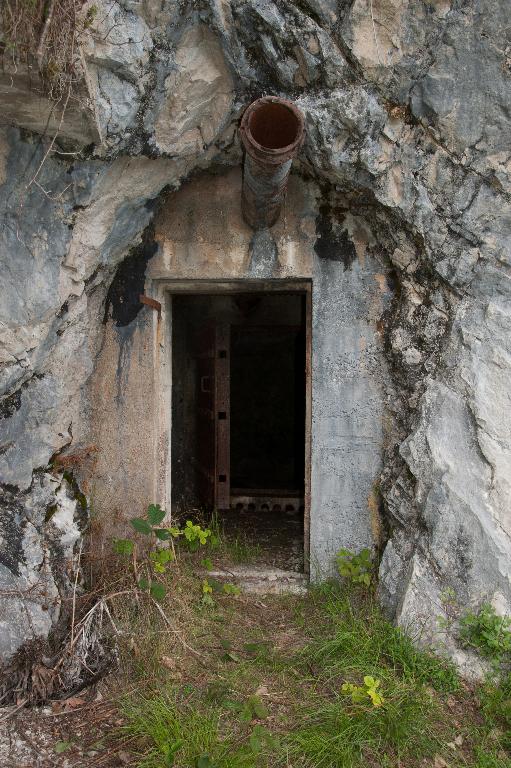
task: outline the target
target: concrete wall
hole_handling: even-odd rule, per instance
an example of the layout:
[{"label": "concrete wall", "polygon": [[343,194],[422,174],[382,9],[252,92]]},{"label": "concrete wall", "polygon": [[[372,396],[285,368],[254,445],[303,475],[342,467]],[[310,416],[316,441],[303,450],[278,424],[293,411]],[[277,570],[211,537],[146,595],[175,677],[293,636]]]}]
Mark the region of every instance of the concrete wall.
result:
[{"label": "concrete wall", "polygon": [[345,248],[354,250],[352,263],[347,268],[340,260],[331,260],[315,256],[313,268],[313,287],[312,368],[313,372],[311,514],[311,572],[321,575],[330,571],[332,558],[341,546],[355,551],[379,543],[380,529],[376,483],[381,469],[381,456],[384,439],[384,410],[383,397],[386,369],[382,354],[382,340],[377,330],[377,323],[391,295],[381,264],[365,252],[371,235],[351,221],[354,243],[347,242]]},{"label": "concrete wall", "polygon": [[104,345],[95,371],[93,410],[99,453],[93,482],[96,511],[101,518],[109,510],[122,519],[139,512],[154,499],[170,508],[171,320],[169,292],[177,281],[208,280],[230,283],[247,279],[279,281],[285,279],[312,280],[313,309],[312,330],[311,557],[313,574],[327,573],[332,568],[332,557],[342,545],[358,550],[377,541],[379,531],[374,488],[380,469],[384,423],[383,387],[385,374],[381,338],[376,326],[390,294],[382,266],[371,253],[376,248],[364,223],[344,213],[333,231],[329,211],[324,209],[317,186],[292,176],[285,210],[270,237],[254,237],[240,213],[241,173],[237,168],[223,175],[201,175],[168,197],[156,219],[154,237],[159,248],[147,264],[145,292],[163,303],[162,318],[145,306],[127,326],[118,327],[114,318],[108,320]]}]

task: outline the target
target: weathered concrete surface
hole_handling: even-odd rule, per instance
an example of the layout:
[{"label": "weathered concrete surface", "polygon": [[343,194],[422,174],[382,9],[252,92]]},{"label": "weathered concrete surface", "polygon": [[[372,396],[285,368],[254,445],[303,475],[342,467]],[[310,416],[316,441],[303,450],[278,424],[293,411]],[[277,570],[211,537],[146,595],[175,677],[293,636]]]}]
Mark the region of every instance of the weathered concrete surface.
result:
[{"label": "weathered concrete surface", "polygon": [[312,426],[311,538],[311,571],[319,576],[331,575],[335,555],[342,546],[356,552],[365,547],[375,548],[380,545],[380,524],[376,488],[381,468],[384,439],[384,381],[388,374],[382,352],[383,344],[377,326],[391,298],[385,267],[371,254],[369,246],[374,246],[372,234],[361,221],[324,206],[318,217],[313,274],[312,373],[313,381]]},{"label": "weathered concrete surface", "polygon": [[209,575],[213,578],[231,583],[233,582],[241,588],[242,592],[261,595],[276,594],[306,594],[308,582],[307,577],[302,574],[277,568],[257,568],[246,566],[237,566],[225,571],[211,571]]},{"label": "weathered concrete surface", "polygon": [[[372,257],[393,265],[399,298],[381,323],[390,374],[386,386],[385,453],[381,481],[387,537],[381,565],[380,596],[390,613],[404,626],[420,624],[424,637],[443,642],[457,659],[455,628],[439,633],[438,616],[445,618],[444,589],[454,590],[460,606],[475,606],[489,598],[506,611],[511,601],[509,488],[511,412],[507,383],[511,375],[509,255],[511,251],[510,46],[507,0],[469,0],[464,3],[389,0],[383,3],[281,2],[277,5],[258,0],[190,4],[123,1],[107,4],[120,25],[109,31],[102,13],[83,57],[90,72],[93,112],[102,113],[103,144],[91,148],[92,157],[50,154],[37,179],[42,188],[30,183],[45,152],[34,137],[3,131],[0,146],[3,290],[0,306],[9,310],[0,327],[2,406],[2,472],[19,473],[20,484],[30,490],[13,489],[17,504],[28,507],[37,474],[56,450],[75,456],[91,445],[90,420],[96,406],[86,385],[101,344],[103,310],[108,285],[118,263],[135,247],[153,215],[152,201],[166,185],[173,189],[195,169],[240,162],[234,131],[241,106],[267,91],[297,99],[306,116],[307,138],[296,169],[318,184],[324,201],[345,206],[373,232]],[[215,259],[226,276],[245,264],[240,252],[250,237],[216,205],[218,224],[230,233],[225,263],[218,252],[225,235],[191,239],[185,232],[187,221],[175,218],[166,272],[177,258],[186,276],[198,276]],[[179,125],[159,147],[155,122],[173,100],[165,83],[188,83],[198,56],[178,58],[180,40],[208,35],[207,60],[214,59],[222,105],[215,115],[204,85],[212,73],[198,73],[199,88],[179,89]],[[304,215],[300,238],[286,240],[287,209],[274,232],[282,273],[298,266],[303,254],[293,245],[314,242],[316,217]],[[356,261],[343,274],[340,289],[372,285],[371,269]],[[212,131],[205,141],[180,143],[187,130],[186,109],[193,131],[211,121]],[[35,425],[33,443],[23,438],[24,426]],[[344,212],[335,215],[343,229],[350,229]],[[372,444],[373,432],[363,423],[364,439]],[[214,206],[214,185],[208,191],[208,206]],[[24,125],[22,110],[10,119]],[[22,560],[19,535],[14,552]],[[29,631],[20,625],[19,642]],[[12,501],[3,504],[12,516]]]},{"label": "weathered concrete surface", "polygon": [[[334,555],[342,545],[358,550],[367,545],[379,545],[380,527],[378,507],[371,501],[381,467],[384,438],[383,339],[377,327],[391,295],[383,267],[370,252],[375,239],[363,221],[331,211],[318,210],[318,187],[291,177],[285,215],[272,230],[277,261],[258,273],[258,279],[313,278],[312,433],[311,462],[311,562],[315,579],[333,572]],[[172,492],[167,458],[170,450],[171,408],[165,381],[170,375],[170,319],[164,294],[175,280],[241,280],[253,277],[252,232],[241,216],[241,172],[238,168],[222,175],[204,175],[186,184],[166,200],[154,222],[157,251],[147,264],[145,290],[163,304],[162,322],[157,323],[155,313],[144,307],[127,326],[121,326],[114,307],[93,377],[93,443],[99,447],[94,475],[95,508],[116,519],[136,514],[155,498],[168,507]],[[141,283],[138,290],[123,293],[123,306],[137,298],[143,287]]]}]

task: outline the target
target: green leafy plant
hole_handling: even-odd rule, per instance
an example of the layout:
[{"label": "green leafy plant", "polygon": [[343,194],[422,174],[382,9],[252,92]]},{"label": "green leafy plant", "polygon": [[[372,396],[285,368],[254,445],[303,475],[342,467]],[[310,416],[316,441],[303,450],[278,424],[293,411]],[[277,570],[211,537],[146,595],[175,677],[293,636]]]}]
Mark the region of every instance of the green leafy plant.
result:
[{"label": "green leafy plant", "polygon": [[260,754],[265,749],[274,751],[279,748],[279,741],[268,729],[261,725],[255,725],[249,738],[249,745],[251,750],[256,755]]},{"label": "green leafy plant", "polygon": [[[114,540],[113,545],[115,553],[122,557],[133,557],[133,567],[139,589],[150,592],[153,598],[160,601],[164,599],[166,592],[164,584],[157,579],[166,573],[168,565],[175,559],[173,548],[162,547],[158,542],[170,542],[183,536],[190,548],[195,550],[206,544],[211,533],[209,529],[205,529],[188,519],[183,529],[175,526],[161,527],[166,514],[159,504],[150,504],[144,517],[131,518],[130,524],[136,533],[149,537],[154,540],[155,546],[148,552],[142,565],[144,573],[139,579],[136,558],[136,542],[128,538]],[[208,598],[213,603],[212,598]]]},{"label": "green leafy plant", "polygon": [[371,701],[372,706],[378,708],[383,706],[384,702],[384,697],[378,689],[380,686],[380,680],[376,679],[368,675],[363,677],[363,686],[358,686],[347,682],[343,684],[341,689],[343,693],[350,695],[353,703],[366,704]]},{"label": "green leafy plant", "polygon": [[184,528],[182,532],[187,543],[191,551],[195,551],[202,545],[206,545],[209,537],[211,536],[211,529],[203,529],[199,524],[194,524],[191,520],[187,520]]},{"label": "green leafy plant", "polygon": [[215,604],[214,600],[212,596],[213,591],[213,587],[208,580],[209,579],[204,579],[202,583],[202,596],[201,603],[209,607],[213,607]]},{"label": "green leafy plant", "polygon": [[158,549],[149,553],[149,560],[151,561],[155,573],[162,574],[166,572],[166,565],[174,559],[174,553],[169,549]]},{"label": "green leafy plant", "polygon": [[65,752],[70,749],[73,745],[73,743],[69,741],[57,741],[54,746],[54,750],[56,754],[61,754]]},{"label": "green leafy plant", "polygon": [[511,618],[506,616],[498,616],[491,605],[487,603],[482,605],[477,614],[470,612],[466,613],[460,620],[460,636],[465,646],[477,649],[481,654],[497,663],[502,662],[511,652]]},{"label": "green leafy plant", "polygon": [[135,547],[135,543],[131,540],[127,539],[114,539],[114,551],[119,555],[128,557],[132,555]]},{"label": "green leafy plant", "polygon": [[198,757],[195,764],[197,768],[217,768],[217,764],[213,761],[209,754],[205,753]]},{"label": "green leafy plant", "polygon": [[261,720],[268,718],[268,711],[265,705],[259,696],[255,695],[249,697],[243,706],[240,717],[243,722],[250,722],[255,719]]},{"label": "green leafy plant", "polygon": [[488,680],[480,690],[479,697],[482,710],[491,727],[495,728],[503,725],[506,732],[506,739],[509,746],[511,746],[511,673],[508,672],[497,681],[493,680]]},{"label": "green leafy plant", "polygon": [[[157,546],[147,554],[147,562],[146,575],[138,578],[138,588],[144,591],[148,591],[155,600],[161,601],[165,598],[166,590],[164,584],[158,581],[158,577],[166,573],[167,566],[174,558],[173,550]],[[158,504],[150,504],[144,517],[137,517],[130,520],[131,527],[138,533],[162,541],[167,541],[180,535],[179,528],[159,528],[165,516],[165,511]],[[117,539],[113,546],[119,555],[136,555],[135,542],[129,539]]]},{"label": "green leafy plant", "polygon": [[224,594],[237,596],[241,594],[241,590],[239,586],[229,583],[224,583],[222,589],[224,593]]},{"label": "green leafy plant", "polygon": [[348,579],[352,582],[358,584],[363,584],[368,587],[371,583],[372,579],[372,572],[373,564],[370,549],[364,548],[357,554],[343,548],[338,552],[336,557],[339,574],[343,577]]}]

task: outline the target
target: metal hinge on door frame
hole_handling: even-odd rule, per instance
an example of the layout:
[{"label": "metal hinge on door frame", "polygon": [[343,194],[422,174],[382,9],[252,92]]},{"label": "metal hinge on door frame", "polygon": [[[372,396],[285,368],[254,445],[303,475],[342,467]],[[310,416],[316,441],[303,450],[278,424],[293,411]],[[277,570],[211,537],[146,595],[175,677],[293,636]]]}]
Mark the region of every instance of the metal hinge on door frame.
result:
[{"label": "metal hinge on door frame", "polygon": [[161,303],[154,299],[145,295],[141,294],[139,297],[140,302],[156,310],[158,314],[158,320],[162,319],[161,318],[161,311],[162,307]]}]

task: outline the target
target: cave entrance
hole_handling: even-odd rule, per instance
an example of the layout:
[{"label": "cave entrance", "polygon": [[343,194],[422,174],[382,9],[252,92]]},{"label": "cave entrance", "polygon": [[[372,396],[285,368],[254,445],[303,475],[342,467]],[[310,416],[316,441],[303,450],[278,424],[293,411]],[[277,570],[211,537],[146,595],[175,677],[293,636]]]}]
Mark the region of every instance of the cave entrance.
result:
[{"label": "cave entrance", "polygon": [[252,549],[252,556],[266,565],[302,572],[307,570],[308,550],[309,451],[310,441],[310,293],[308,289],[276,290],[232,290],[224,292],[176,294],[172,296],[172,402],[171,435],[171,504],[173,513],[181,518],[195,510],[208,514],[214,511],[226,537]]}]

